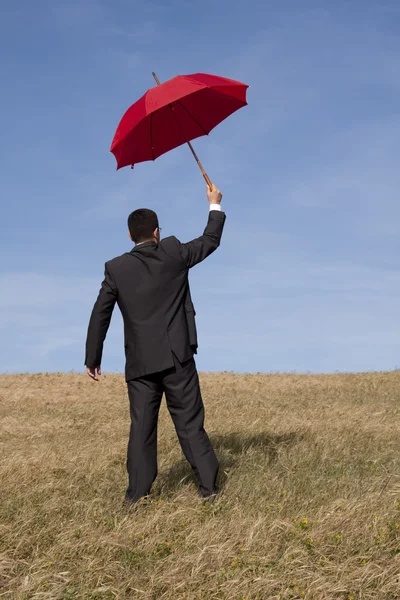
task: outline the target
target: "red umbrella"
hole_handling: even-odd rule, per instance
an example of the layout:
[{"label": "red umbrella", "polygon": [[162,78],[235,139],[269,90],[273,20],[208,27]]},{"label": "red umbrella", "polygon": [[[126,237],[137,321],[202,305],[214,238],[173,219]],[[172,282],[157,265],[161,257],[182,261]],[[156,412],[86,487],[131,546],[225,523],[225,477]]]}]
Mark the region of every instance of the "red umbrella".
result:
[{"label": "red umbrella", "polygon": [[211,183],[189,141],[207,134],[217,125],[238,109],[246,105],[246,93],[248,86],[237,81],[203,73],[178,76],[161,84],[153,72],[157,86],[150,89],[125,112],[117,128],[110,150],[115,156],[117,161],[117,169],[145,161],[154,160],[161,155],[185,143],[188,144],[207,182],[211,187]]}]

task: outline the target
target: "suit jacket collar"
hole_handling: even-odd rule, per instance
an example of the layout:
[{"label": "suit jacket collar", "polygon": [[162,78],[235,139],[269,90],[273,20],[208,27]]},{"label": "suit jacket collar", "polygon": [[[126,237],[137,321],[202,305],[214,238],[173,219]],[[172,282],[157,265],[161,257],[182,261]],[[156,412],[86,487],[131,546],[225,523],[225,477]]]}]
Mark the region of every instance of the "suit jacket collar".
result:
[{"label": "suit jacket collar", "polygon": [[147,241],[135,246],[130,252],[131,254],[142,249],[142,248],[155,247],[153,248],[157,247],[157,246],[156,242],[152,241]]}]

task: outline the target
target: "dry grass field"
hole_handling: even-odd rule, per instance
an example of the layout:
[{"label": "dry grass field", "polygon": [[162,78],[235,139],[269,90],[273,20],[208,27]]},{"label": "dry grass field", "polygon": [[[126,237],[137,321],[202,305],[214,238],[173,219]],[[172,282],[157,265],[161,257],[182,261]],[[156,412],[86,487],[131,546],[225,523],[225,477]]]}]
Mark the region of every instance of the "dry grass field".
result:
[{"label": "dry grass field", "polygon": [[130,513],[120,509],[126,485],[125,456],[129,425],[128,403],[123,376],[105,375],[98,385],[83,375],[9,375],[0,377],[0,541],[0,599],[31,599],[238,600],[290,600],[304,598],[314,600],[400,600],[400,372],[349,375],[261,375],[205,374],[201,377],[208,429],[221,463],[222,494],[215,504],[202,506],[188,466],[183,458],[164,402],[159,425],[159,475],[150,498]]}]

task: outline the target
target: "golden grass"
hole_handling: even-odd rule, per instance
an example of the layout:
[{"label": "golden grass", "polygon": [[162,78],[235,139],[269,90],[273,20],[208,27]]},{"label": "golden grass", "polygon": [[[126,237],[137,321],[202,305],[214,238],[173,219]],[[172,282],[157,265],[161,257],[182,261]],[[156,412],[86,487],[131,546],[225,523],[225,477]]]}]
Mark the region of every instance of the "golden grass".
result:
[{"label": "golden grass", "polygon": [[93,599],[184,600],[225,599],[400,600],[400,372],[329,376],[204,374],[201,378],[206,410],[207,428],[220,460],[223,492],[214,505],[202,506],[188,466],[184,461],[164,402],[161,410],[159,433],[159,475],[149,500],[130,513],[120,510],[126,486],[125,457],[129,425],[128,401],[122,376],[106,375],[98,385],[83,375],[12,375],[0,377],[1,458],[0,517],[0,599]]}]

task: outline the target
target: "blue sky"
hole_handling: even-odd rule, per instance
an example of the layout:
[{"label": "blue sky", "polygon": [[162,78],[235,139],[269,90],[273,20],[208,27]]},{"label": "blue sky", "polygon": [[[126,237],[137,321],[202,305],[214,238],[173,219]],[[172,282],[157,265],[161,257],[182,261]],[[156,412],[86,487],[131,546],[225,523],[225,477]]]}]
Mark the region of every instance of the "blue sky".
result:
[{"label": "blue sky", "polygon": [[[400,215],[398,159],[400,148],[400,6],[397,1],[250,0],[246,2],[170,0],[138,2],[130,0],[20,0],[0,3],[0,105],[0,258],[0,372],[82,370],[87,322],[102,279],[105,261],[130,249],[125,219],[133,209],[147,205],[158,212],[165,237],[174,234],[184,242],[200,234],[207,220],[207,205],[203,180],[187,148],[183,147],[152,162],[117,172],[109,147],[122,112],[151,86],[153,69],[162,81],[180,73],[210,72],[249,83],[248,106],[230,117],[209,135],[194,144],[211,178],[223,190],[227,221],[222,246],[211,258],[191,271],[192,296],[196,307],[200,344],[197,366],[205,371],[309,371],[314,372],[388,370],[400,366],[399,307],[400,285]],[[116,309],[106,342],[102,366],[105,371],[122,372],[124,367],[122,321]]]}]

